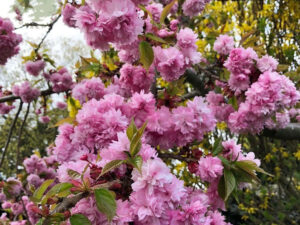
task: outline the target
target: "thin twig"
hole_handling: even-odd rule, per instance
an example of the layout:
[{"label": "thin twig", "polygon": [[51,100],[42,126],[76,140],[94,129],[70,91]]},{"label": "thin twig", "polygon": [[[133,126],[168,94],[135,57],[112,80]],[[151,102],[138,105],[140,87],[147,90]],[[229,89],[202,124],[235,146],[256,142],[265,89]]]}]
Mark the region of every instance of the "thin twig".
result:
[{"label": "thin twig", "polygon": [[27,108],[23,121],[19,130],[18,137],[17,149],[16,164],[16,173],[18,173],[18,169],[20,157],[20,153],[21,139],[22,134],[24,126],[25,126],[27,118],[29,113],[30,108],[30,104],[29,102]]},{"label": "thin twig", "polygon": [[26,207],[22,198],[21,199],[22,205],[26,216],[27,218],[27,222],[28,220],[29,225],[33,225],[30,220],[28,213],[26,209]]},{"label": "thin twig", "polygon": [[[18,99],[22,99],[18,96],[10,95],[6,96],[0,98],[0,103],[12,101]],[[41,96],[46,96],[50,95],[54,93],[52,90],[52,89],[49,88],[49,89],[42,91],[41,92]]]},{"label": "thin twig", "polygon": [[13,130],[15,126],[17,120],[21,111],[23,104],[22,100],[19,105],[19,107],[12,124],[11,125],[7,139],[5,145],[1,160],[0,164],[0,168],[2,167],[5,157],[6,153],[8,149],[9,145]]},{"label": "thin twig", "polygon": [[[56,213],[61,213],[66,211],[70,209],[76,205],[76,203],[80,201],[80,200],[89,196],[89,192],[83,192],[68,198],[64,198],[62,202],[58,205],[56,207],[51,214],[52,215]],[[51,224],[50,219],[50,217],[49,217],[44,220],[43,225],[49,225]]]},{"label": "thin twig", "polygon": [[198,160],[194,158],[189,158],[181,156],[182,155],[177,155],[170,153],[163,153],[159,152],[158,155],[161,159],[176,159],[181,161],[190,162],[195,162]]},{"label": "thin twig", "polygon": [[45,39],[46,39],[47,36],[53,28],[54,25],[58,20],[61,16],[60,14],[53,22],[48,25],[49,28],[48,29],[44,36],[40,42],[35,50],[36,54],[37,53]]},{"label": "thin twig", "polygon": [[44,27],[48,27],[52,24],[51,23],[47,24],[40,24],[35,22],[32,22],[24,24],[22,26],[15,28],[15,30],[20,29],[26,27],[36,27],[40,26]]},{"label": "thin twig", "polygon": [[183,101],[184,101],[192,98],[196,96],[199,96],[200,95],[199,91],[193,91],[188,93],[187,93],[180,97],[182,102]]}]

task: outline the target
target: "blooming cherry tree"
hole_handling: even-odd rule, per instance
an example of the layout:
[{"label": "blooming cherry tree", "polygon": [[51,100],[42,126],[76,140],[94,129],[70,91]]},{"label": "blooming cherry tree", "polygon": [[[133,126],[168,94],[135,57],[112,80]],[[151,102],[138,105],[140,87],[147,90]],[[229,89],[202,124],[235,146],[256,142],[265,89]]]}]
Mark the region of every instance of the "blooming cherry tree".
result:
[{"label": "blooming cherry tree", "polygon": [[[67,102],[58,102],[57,107],[62,110],[68,107],[69,117],[58,123],[58,134],[54,144],[48,147],[46,156],[33,155],[22,162],[25,169],[19,179],[10,178],[0,183],[2,208],[7,212],[0,217],[2,224],[136,224],[163,225],[228,224],[222,213],[226,208],[226,202],[232,193],[250,183],[258,181],[257,172],[269,174],[260,168],[260,160],[256,158],[253,152],[244,152],[236,140],[223,137],[211,138],[209,148],[205,149],[200,143],[217,129],[217,124],[226,122],[233,137],[245,133],[257,134],[266,129],[286,128],[290,120],[289,110],[296,106],[300,99],[300,94],[291,80],[276,71],[278,63],[273,57],[266,55],[261,57],[251,48],[237,47],[233,37],[222,35],[216,39],[213,49],[217,56],[214,63],[204,58],[197,48],[198,34],[186,22],[203,11],[209,0],[164,1],[136,0],[87,0],[79,4],[74,1],[61,3],[61,13],[64,24],[82,32],[89,47],[102,51],[102,60],[97,59],[94,55],[79,62],[75,80],[66,68],[48,66],[53,64],[49,57],[40,53],[40,44],[36,47],[24,66],[27,72],[46,81],[49,89],[39,90],[28,81],[12,86],[12,93],[0,92],[0,114],[7,114],[20,102],[19,112],[22,106],[54,93],[63,93]],[[18,45],[23,38],[13,32],[13,26],[9,20],[0,18],[1,64],[5,64],[7,60],[18,52]],[[186,185],[182,178],[182,170],[171,170],[170,166],[180,163],[187,165],[190,177],[196,180],[193,185]],[[227,80],[205,68],[212,66],[229,72]],[[45,113],[39,118],[42,123],[51,123],[51,118]],[[206,70],[206,79],[201,79],[199,73]],[[6,147],[2,154],[2,163],[5,158]],[[51,23],[50,28],[54,25],[59,16]],[[5,102],[14,101],[14,106]]]}]

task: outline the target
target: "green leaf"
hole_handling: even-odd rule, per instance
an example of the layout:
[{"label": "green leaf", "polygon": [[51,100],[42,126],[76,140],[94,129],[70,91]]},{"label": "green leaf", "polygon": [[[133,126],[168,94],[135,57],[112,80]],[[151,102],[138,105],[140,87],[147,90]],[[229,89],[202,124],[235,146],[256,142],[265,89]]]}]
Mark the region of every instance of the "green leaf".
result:
[{"label": "green leaf", "polygon": [[33,197],[34,200],[39,201],[41,200],[43,195],[47,189],[54,181],[53,179],[49,179],[51,180],[47,180],[34,192]]},{"label": "green leaf", "polygon": [[256,163],[250,160],[240,160],[242,161],[237,161],[235,164],[240,168],[246,171],[255,171],[266,174],[266,175],[274,177],[273,176],[273,175],[269,173],[268,173],[262,169],[263,168],[258,167]]},{"label": "green leaf", "polygon": [[136,156],[140,150],[141,146],[141,139],[145,129],[147,125],[147,123],[144,123],[142,127],[134,134],[130,144],[130,153],[132,157]]},{"label": "green leaf", "polygon": [[236,96],[234,96],[230,98],[228,102],[228,103],[232,105],[232,106],[236,111],[238,108],[238,104]]},{"label": "green leaf", "polygon": [[213,148],[212,155],[215,156],[222,152],[223,148],[222,143],[222,139],[220,138],[218,138],[215,142],[213,146]]},{"label": "green leaf", "polygon": [[146,9],[146,7],[140,4],[138,7],[145,13],[145,19],[148,15],[150,18],[150,23],[160,29],[161,27],[161,25],[156,23],[153,19],[153,16],[151,12]]},{"label": "green leaf", "polygon": [[265,174],[269,176],[273,177],[275,176],[271,174],[262,169],[263,168],[257,167],[255,170],[258,172]]},{"label": "green leaf", "polygon": [[145,36],[150,39],[160,43],[165,43],[163,44],[167,43],[165,40],[157,36],[152,33],[147,33]]},{"label": "green leaf", "polygon": [[92,224],[87,217],[81,214],[75,214],[70,217],[70,221],[71,225],[92,225]]},{"label": "green leaf", "polygon": [[45,219],[43,218],[42,218],[35,224],[38,225],[42,225]]},{"label": "green leaf", "polygon": [[225,198],[225,187],[224,174],[220,179],[218,185],[218,193],[220,197],[224,200]]},{"label": "green leaf", "polygon": [[57,184],[50,189],[44,197],[42,201],[42,204],[46,204],[48,199],[52,197],[57,194],[64,192],[68,190],[70,190],[71,186],[72,187],[74,186],[70,183],[60,183],[58,184]]},{"label": "green leaf", "polygon": [[225,196],[224,201],[226,201],[235,188],[236,186],[236,182],[235,178],[233,174],[230,170],[226,170],[225,168],[224,173],[225,189]]},{"label": "green leaf", "polygon": [[223,166],[229,168],[231,167],[230,163],[227,159],[222,156],[218,156],[218,157],[222,162]]},{"label": "green leaf", "polygon": [[101,174],[99,175],[101,176],[114,169],[118,167],[125,162],[122,160],[113,160],[106,164],[102,170]]},{"label": "green leaf", "polygon": [[111,192],[106,189],[101,188],[95,190],[95,196],[97,208],[99,209],[99,211],[106,215],[109,221],[111,221],[116,214],[116,202],[114,197]]},{"label": "green leaf", "polygon": [[81,174],[74,170],[70,169],[68,169],[67,172],[70,177],[74,179],[78,178],[82,175]]},{"label": "green leaf", "polygon": [[89,164],[87,164],[81,174],[81,180],[84,184],[84,175],[89,167]]},{"label": "green leaf", "polygon": [[127,136],[130,141],[131,141],[134,135],[137,131],[137,128],[135,124],[133,119],[132,118],[131,122],[126,131]]},{"label": "green leaf", "polygon": [[144,41],[140,42],[139,46],[140,60],[146,70],[148,70],[153,62],[154,58],[154,53],[152,47],[148,42]]},{"label": "green leaf", "polygon": [[59,223],[65,220],[65,217],[63,213],[56,213],[52,215],[51,215],[49,219],[50,224],[61,224]]},{"label": "green leaf", "polygon": [[24,0],[24,5],[25,9],[29,7],[29,0]]},{"label": "green leaf", "polygon": [[256,175],[255,172],[255,171],[250,165],[250,168],[248,164],[241,161],[237,161],[236,163],[235,161],[235,166],[242,171],[237,170],[238,173],[240,173],[244,172],[248,174],[248,176],[250,176],[253,180],[258,181],[259,181],[259,180]]},{"label": "green leaf", "polygon": [[160,20],[160,24],[163,24],[165,19],[169,13],[171,9],[177,0],[173,0],[172,2],[165,6],[161,14]]},{"label": "green leaf", "polygon": [[142,164],[143,162],[142,157],[138,155],[139,156],[137,156],[134,158],[128,158],[126,161],[127,163],[131,165],[135,168],[139,170],[138,171],[141,173]]}]

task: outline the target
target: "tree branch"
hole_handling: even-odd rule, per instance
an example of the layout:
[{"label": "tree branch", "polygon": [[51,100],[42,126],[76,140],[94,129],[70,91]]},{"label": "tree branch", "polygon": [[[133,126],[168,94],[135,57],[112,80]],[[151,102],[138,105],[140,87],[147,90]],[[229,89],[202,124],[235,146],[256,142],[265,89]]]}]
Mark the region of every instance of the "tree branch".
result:
[{"label": "tree branch", "polygon": [[[51,212],[51,216],[52,215],[56,213],[62,213],[68,210],[76,205],[80,200],[89,196],[89,192],[83,192],[68,198],[64,198],[62,202]],[[43,223],[43,225],[47,225],[51,224],[50,219],[51,218],[46,218]]]},{"label": "tree branch", "polygon": [[273,138],[277,139],[292,140],[300,140],[300,123],[291,123],[286,127],[281,129],[273,130],[265,129],[262,133],[261,135],[264,136]]},{"label": "tree branch", "polygon": [[16,162],[16,173],[18,173],[18,169],[20,158],[20,154],[21,138],[23,130],[24,127],[29,113],[30,108],[30,104],[29,102],[27,108],[23,121],[19,130],[18,137],[17,149]]},{"label": "tree branch", "polygon": [[192,98],[196,96],[199,96],[200,95],[199,91],[195,90],[197,91],[193,91],[185,94],[180,97],[182,102],[183,101],[184,101]]},{"label": "tree branch", "polygon": [[187,69],[185,73],[186,81],[190,83],[194,88],[195,89],[198,91],[199,95],[204,96],[207,94],[207,90],[205,90],[205,83],[196,72],[195,70],[191,69]]},{"label": "tree branch", "polygon": [[26,216],[27,218],[27,222],[28,220],[29,225],[33,225],[32,224],[29,217],[28,213],[26,209],[26,207],[22,198],[21,199],[22,205]]},{"label": "tree branch", "polygon": [[187,158],[180,155],[176,155],[171,153],[164,153],[158,152],[158,156],[162,159],[176,159],[181,161],[190,162],[196,162],[197,160],[198,159],[191,158]]},{"label": "tree branch", "polygon": [[10,141],[13,131],[14,128],[17,120],[22,109],[23,104],[22,100],[19,105],[19,107],[12,124],[11,124],[7,139],[5,145],[0,164],[0,168],[2,167],[5,157],[7,151],[9,146]]},{"label": "tree branch", "polygon": [[17,28],[15,28],[15,30],[20,29],[26,27],[38,27],[36,26],[48,27],[52,24],[51,23],[47,24],[40,24],[35,22],[32,22],[24,24],[23,25]]},{"label": "tree branch", "polygon": [[[12,101],[18,99],[22,99],[18,96],[13,95],[9,95],[7,96],[1,97],[0,99],[0,103]],[[51,91],[53,90],[49,88],[49,89],[42,91],[41,92],[41,96],[47,96],[52,94],[56,92]]]},{"label": "tree branch", "polygon": [[35,50],[36,54],[37,53],[45,39],[46,39],[47,36],[53,28],[54,25],[58,20],[61,16],[60,14],[59,16],[57,16],[55,20],[48,25],[48,27],[49,27],[47,31],[40,42]]}]

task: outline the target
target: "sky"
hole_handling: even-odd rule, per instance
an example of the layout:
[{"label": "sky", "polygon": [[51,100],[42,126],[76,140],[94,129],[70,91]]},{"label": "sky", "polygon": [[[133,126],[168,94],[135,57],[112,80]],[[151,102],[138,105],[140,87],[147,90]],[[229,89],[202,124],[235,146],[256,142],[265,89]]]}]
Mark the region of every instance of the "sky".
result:
[{"label": "sky", "polygon": [[[56,66],[64,66],[74,75],[76,61],[80,59],[80,56],[88,57],[91,49],[86,45],[83,34],[78,29],[70,28],[64,24],[61,18],[60,18],[51,31],[45,40],[43,46],[50,50],[46,53],[55,61]],[[46,89],[44,82],[36,82],[41,79],[41,75],[37,77],[34,77],[30,75],[25,71],[22,56],[28,56],[33,49],[28,43],[28,41],[35,43],[39,43],[42,38],[47,31],[48,27],[44,28],[38,27],[25,27],[14,31],[22,35],[23,41],[20,45],[20,50],[19,54],[9,59],[5,66],[0,66],[0,86],[2,86],[4,90],[11,90],[11,87],[15,84],[19,84],[27,80],[36,87],[38,87],[42,90]],[[48,24],[51,20],[51,15],[53,15],[53,8],[50,5],[58,1],[56,0],[32,0],[30,1],[34,7],[34,10],[30,10],[23,14],[23,21],[20,22],[15,19],[16,15],[12,10],[12,7],[16,0],[0,0],[0,17],[5,18],[9,18],[13,23],[15,27],[19,27],[24,24],[32,22],[37,22],[43,24]],[[54,94],[52,97],[53,101],[52,105],[55,106],[57,101],[63,101],[63,95]],[[50,15],[46,17],[40,17],[37,21],[36,15],[46,15]],[[52,9],[49,13],[45,9]],[[54,69],[49,64],[48,68]],[[41,4],[46,3],[46,6]]]},{"label": "sky", "polygon": [[[70,28],[64,24],[61,18],[60,18],[47,37],[44,44],[49,50],[47,53],[54,59],[57,65],[67,67],[70,71],[74,71],[74,65],[81,55],[84,56],[89,56],[90,48],[85,43],[83,35],[78,29]],[[33,81],[36,79],[25,72],[21,57],[25,55],[29,55],[33,48],[28,43],[28,41],[36,43],[39,43],[42,38],[47,31],[48,27],[24,27],[15,31],[23,36],[23,41],[20,46],[20,53],[9,60],[5,66],[0,67],[0,85],[9,89],[12,83],[19,83],[25,80]],[[44,24],[48,24],[51,20],[51,16],[43,17],[45,15],[50,15],[54,13],[53,9],[56,10],[53,4],[58,1],[52,0],[30,0],[34,8],[23,14],[23,21],[20,22],[15,19],[16,15],[12,10],[15,0],[0,0],[0,16],[4,18],[9,18],[13,23],[15,27],[19,27],[23,24],[28,23],[33,21]],[[43,15],[42,18],[38,16]],[[34,17],[39,17],[39,21],[38,19]],[[49,11],[45,11],[46,8]]]}]

